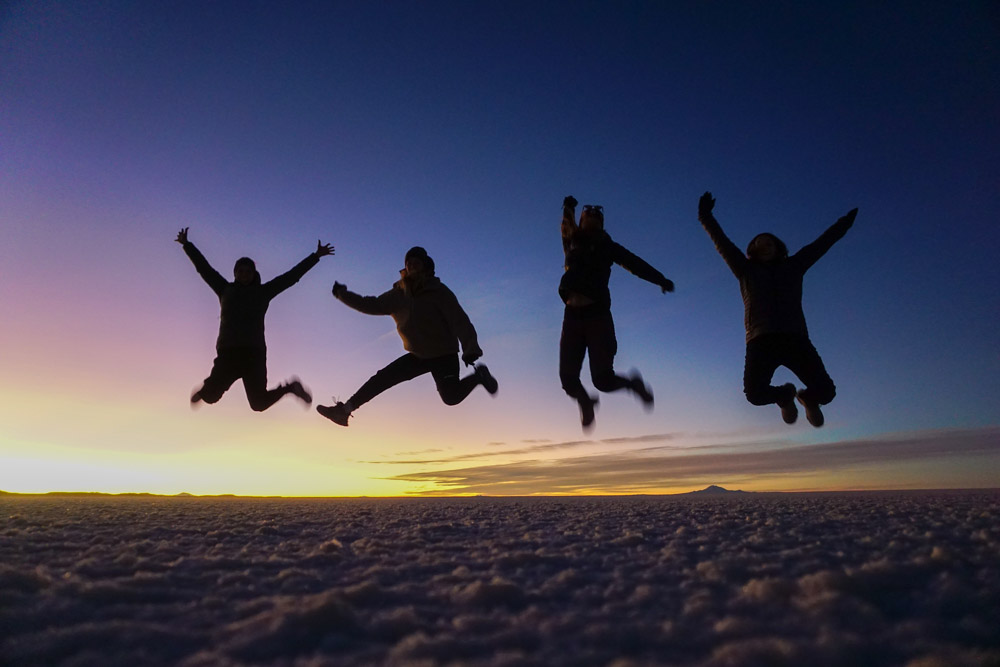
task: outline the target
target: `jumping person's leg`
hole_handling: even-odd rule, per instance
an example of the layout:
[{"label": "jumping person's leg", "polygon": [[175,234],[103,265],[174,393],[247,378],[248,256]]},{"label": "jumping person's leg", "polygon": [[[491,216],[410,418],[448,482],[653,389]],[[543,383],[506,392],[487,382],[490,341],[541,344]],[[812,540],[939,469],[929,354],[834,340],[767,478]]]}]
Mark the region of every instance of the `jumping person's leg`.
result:
[{"label": "jumping person's leg", "polygon": [[452,354],[428,360],[438,393],[445,404],[451,406],[461,403],[478,385],[482,384],[482,375],[475,372],[463,378],[460,377],[458,354]]},{"label": "jumping person's leg", "polygon": [[790,424],[796,422],[798,410],[795,406],[795,387],[790,383],[779,386],[771,385],[771,381],[778,366],[783,364],[786,337],[776,334],[768,334],[747,341],[744,374],[744,392],[748,401],[754,405],[761,406],[776,404],[781,408],[783,421]]},{"label": "jumping person's leg", "polygon": [[210,404],[216,403],[235,381],[241,377],[243,368],[239,355],[226,351],[217,353],[210,375],[204,381],[202,385],[191,397],[192,406],[201,401]]},{"label": "jumping person's leg", "polygon": [[594,405],[598,402],[596,397],[589,396],[580,379],[580,375],[587,348],[585,329],[586,320],[575,316],[568,307],[564,316],[560,340],[559,373],[562,387],[566,393],[577,401],[581,415],[581,422],[585,429],[590,427],[594,420]]},{"label": "jumping person's leg", "polygon": [[345,402],[339,402],[331,406],[318,405],[316,409],[320,414],[340,425],[347,426],[349,417],[354,410],[388,389],[396,385],[414,378],[431,370],[427,363],[410,353],[406,353],[377,372],[368,380]]},{"label": "jumping person's leg", "polygon": [[617,352],[617,342],[611,312],[607,312],[586,321],[585,329],[586,345],[588,351],[591,376],[595,388],[602,392],[608,393],[632,387],[631,379],[618,375],[614,371],[614,359]]},{"label": "jumping person's leg", "polygon": [[243,383],[248,402],[252,410],[259,412],[265,411],[273,405],[281,398],[291,391],[289,385],[281,385],[271,389],[267,389],[266,351],[251,350],[246,352],[244,359]]},{"label": "jumping person's leg", "polygon": [[378,395],[394,386],[412,379],[430,371],[425,361],[408,352],[393,361],[377,372],[357,390],[347,402],[355,409],[368,402]]},{"label": "jumping person's leg", "polygon": [[815,427],[823,426],[825,419],[819,406],[829,404],[836,395],[836,388],[815,348],[809,339],[803,335],[790,346],[790,351],[785,364],[804,384],[805,388],[798,392],[796,398],[805,408],[807,420]]}]

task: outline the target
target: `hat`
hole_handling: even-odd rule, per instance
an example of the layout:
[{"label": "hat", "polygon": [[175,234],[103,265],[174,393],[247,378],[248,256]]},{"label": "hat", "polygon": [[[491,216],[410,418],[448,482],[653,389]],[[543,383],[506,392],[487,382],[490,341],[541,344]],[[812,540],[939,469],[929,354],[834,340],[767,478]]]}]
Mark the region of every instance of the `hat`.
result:
[{"label": "hat", "polygon": [[414,258],[420,259],[423,262],[428,273],[432,275],[434,274],[435,267],[433,259],[429,256],[424,248],[419,246],[414,246],[408,250],[404,258],[404,262]]}]

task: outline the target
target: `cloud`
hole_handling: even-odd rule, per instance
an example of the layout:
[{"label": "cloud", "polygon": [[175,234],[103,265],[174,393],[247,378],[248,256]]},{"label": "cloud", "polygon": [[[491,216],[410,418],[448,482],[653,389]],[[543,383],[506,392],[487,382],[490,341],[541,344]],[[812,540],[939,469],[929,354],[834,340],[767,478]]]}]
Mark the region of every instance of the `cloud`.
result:
[{"label": "cloud", "polygon": [[[455,469],[406,473],[389,478],[394,480],[437,484],[437,490],[423,491],[423,495],[470,493],[489,495],[520,495],[586,493],[646,493],[679,486],[698,485],[721,478],[766,477],[792,474],[805,475],[845,468],[917,461],[946,457],[954,459],[985,455],[1000,456],[1000,426],[977,429],[936,430],[814,445],[778,446],[772,442],[769,448],[761,449],[759,445],[707,445],[682,451],[700,450],[695,453],[677,453],[681,448],[663,447],[545,461],[533,460]],[[577,441],[510,451],[503,454],[533,453],[591,443]],[[654,437],[664,439],[669,436],[643,436],[620,440],[645,442]],[[703,450],[721,447],[730,451],[709,453]]]},{"label": "cloud", "polygon": [[[421,465],[438,464],[480,459],[501,456],[516,456],[536,454],[545,452],[578,447],[584,445],[592,445],[596,442],[592,440],[580,440],[534,445],[527,447],[508,450],[463,454],[450,457],[433,459],[398,459],[379,461],[363,461],[363,463],[376,464],[390,464]],[[497,443],[489,443],[493,446]]]}]

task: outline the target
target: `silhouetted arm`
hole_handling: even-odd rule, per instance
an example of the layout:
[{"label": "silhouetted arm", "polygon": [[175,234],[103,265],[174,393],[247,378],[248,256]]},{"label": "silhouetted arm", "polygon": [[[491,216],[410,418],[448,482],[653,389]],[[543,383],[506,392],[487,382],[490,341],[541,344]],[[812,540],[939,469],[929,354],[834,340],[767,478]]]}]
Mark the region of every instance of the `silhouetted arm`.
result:
[{"label": "silhouetted arm", "polygon": [[710,192],[705,192],[700,199],[698,217],[703,227],[709,235],[719,253],[737,278],[741,278],[748,260],[743,253],[726,235],[712,213],[715,201]]},{"label": "silhouetted arm", "polygon": [[578,202],[573,196],[568,196],[564,198],[563,207],[563,212],[561,226],[561,234],[564,252],[568,252],[570,240],[578,228],[575,219],[575,207]]},{"label": "silhouetted arm", "polygon": [[321,257],[334,254],[334,249],[332,245],[318,241],[316,250],[289,271],[274,278],[263,285],[270,299],[296,283],[304,276],[306,272],[316,265]]},{"label": "silhouetted arm", "polygon": [[674,284],[659,271],[645,261],[616,242],[611,242],[612,258],[614,262],[638,277],[659,286],[663,292],[673,292]]},{"label": "silhouetted arm", "polygon": [[852,226],[859,210],[855,208],[839,219],[813,242],[805,246],[794,255],[794,259],[801,264],[803,272],[811,266],[831,248],[833,244],[842,238]]},{"label": "silhouetted arm", "polygon": [[184,227],[178,234],[176,241],[181,244],[184,251],[195,266],[196,270],[203,279],[219,297],[229,283],[222,275],[211,266],[199,250],[188,239],[188,228]]},{"label": "silhouetted arm", "polygon": [[345,285],[336,282],[333,289],[334,296],[344,304],[362,313],[372,315],[390,315],[400,309],[404,303],[405,296],[401,288],[395,286],[391,289],[378,296],[362,296],[347,289]]},{"label": "silhouetted arm", "polygon": [[444,296],[441,302],[441,310],[447,321],[450,329],[454,332],[462,347],[462,360],[467,364],[471,364],[481,357],[483,353],[478,343],[477,333],[468,316],[451,290],[442,285]]}]

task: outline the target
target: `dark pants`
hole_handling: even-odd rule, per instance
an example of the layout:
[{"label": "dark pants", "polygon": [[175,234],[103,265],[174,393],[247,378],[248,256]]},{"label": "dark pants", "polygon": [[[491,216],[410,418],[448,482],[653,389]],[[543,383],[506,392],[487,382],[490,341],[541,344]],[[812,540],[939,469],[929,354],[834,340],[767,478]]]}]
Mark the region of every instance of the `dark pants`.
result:
[{"label": "dark pants", "polygon": [[560,378],[564,391],[570,396],[578,400],[585,400],[589,397],[580,380],[580,375],[585,355],[588,355],[592,381],[596,389],[603,392],[612,392],[629,386],[629,380],[615,374],[613,367],[614,358],[617,351],[617,343],[612,315],[607,308],[590,306],[582,307],[566,306],[560,341]]},{"label": "dark pants", "polygon": [[479,383],[478,376],[472,374],[464,378],[459,378],[459,359],[457,353],[429,359],[422,359],[408,352],[379,371],[363,384],[349,400],[353,407],[357,408],[393,386],[410,380],[427,373],[431,373],[436,385],[437,390],[444,403],[448,405],[456,405],[464,400]]},{"label": "dark pants", "polygon": [[267,390],[266,350],[255,348],[233,348],[218,351],[210,374],[197,394],[205,403],[215,404],[237,379],[242,379],[246,395],[251,408],[255,411],[264,411],[270,407],[288,392],[287,388],[279,387]]},{"label": "dark pants", "polygon": [[747,343],[744,376],[744,392],[749,403],[760,406],[776,403],[784,403],[794,397],[787,396],[785,389],[770,384],[777,366],[785,366],[804,383],[803,399],[824,405],[832,401],[836,393],[835,386],[815,348],[807,336],[799,334],[787,334],[775,333],[758,336]]}]

